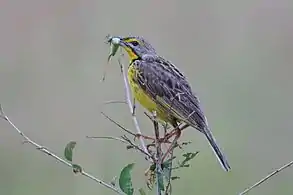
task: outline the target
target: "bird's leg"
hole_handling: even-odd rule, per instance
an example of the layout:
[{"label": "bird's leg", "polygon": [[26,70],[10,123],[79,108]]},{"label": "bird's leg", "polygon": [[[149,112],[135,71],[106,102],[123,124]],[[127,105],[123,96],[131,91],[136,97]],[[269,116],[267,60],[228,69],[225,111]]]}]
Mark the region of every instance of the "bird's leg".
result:
[{"label": "bird's leg", "polygon": [[174,129],[168,133],[166,135],[163,140],[168,140],[176,134],[178,129],[176,128]]},{"label": "bird's leg", "polygon": [[163,142],[170,139],[170,138],[174,136],[179,128],[179,124],[177,125],[175,125],[177,126],[168,133],[166,133],[163,139]]},{"label": "bird's leg", "polygon": [[172,137],[177,133],[178,129],[181,131],[187,128],[188,127],[190,126],[186,124],[184,125],[181,127],[180,128],[178,124],[178,126],[168,133],[166,135],[163,139],[163,142],[170,139]]},{"label": "bird's leg", "polygon": [[178,127],[175,132],[175,137],[172,142],[170,146],[167,150],[162,158],[162,162],[164,162],[164,161],[168,155],[174,148],[175,147],[177,142],[181,135],[181,129],[178,128],[180,127]]}]

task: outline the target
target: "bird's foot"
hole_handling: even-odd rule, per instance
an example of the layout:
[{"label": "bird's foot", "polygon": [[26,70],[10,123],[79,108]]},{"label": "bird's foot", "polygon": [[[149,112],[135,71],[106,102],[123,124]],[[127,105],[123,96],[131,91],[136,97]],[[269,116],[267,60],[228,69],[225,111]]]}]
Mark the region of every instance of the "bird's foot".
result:
[{"label": "bird's foot", "polygon": [[[172,141],[169,147],[162,158],[162,162],[164,162],[164,161],[168,155],[172,153],[173,149],[177,146],[178,146],[177,142],[181,135],[181,129],[180,131],[177,127],[177,131],[174,131],[176,132],[172,134],[176,136],[175,137]],[[172,137],[171,135],[170,139]]]}]

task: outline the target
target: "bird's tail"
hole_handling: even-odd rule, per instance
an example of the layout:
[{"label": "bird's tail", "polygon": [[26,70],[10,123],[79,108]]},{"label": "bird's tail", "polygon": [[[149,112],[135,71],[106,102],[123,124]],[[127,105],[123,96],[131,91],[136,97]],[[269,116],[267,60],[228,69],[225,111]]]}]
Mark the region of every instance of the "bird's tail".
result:
[{"label": "bird's tail", "polygon": [[231,168],[226,158],[219,148],[213,135],[212,136],[212,132],[208,129],[204,131],[204,135],[205,133],[207,140],[208,138],[209,143],[215,154],[218,160],[222,167],[225,171],[229,171]]}]

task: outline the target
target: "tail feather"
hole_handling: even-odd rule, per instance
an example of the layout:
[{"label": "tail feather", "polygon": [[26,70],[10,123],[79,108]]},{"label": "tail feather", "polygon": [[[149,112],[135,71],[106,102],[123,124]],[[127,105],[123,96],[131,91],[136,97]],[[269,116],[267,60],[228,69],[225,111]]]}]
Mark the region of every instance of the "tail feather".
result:
[{"label": "tail feather", "polygon": [[207,140],[208,138],[209,143],[215,154],[218,160],[222,167],[225,171],[229,171],[231,168],[226,158],[218,146],[214,137],[212,134],[212,132],[208,129],[204,131],[204,135],[205,133]]}]

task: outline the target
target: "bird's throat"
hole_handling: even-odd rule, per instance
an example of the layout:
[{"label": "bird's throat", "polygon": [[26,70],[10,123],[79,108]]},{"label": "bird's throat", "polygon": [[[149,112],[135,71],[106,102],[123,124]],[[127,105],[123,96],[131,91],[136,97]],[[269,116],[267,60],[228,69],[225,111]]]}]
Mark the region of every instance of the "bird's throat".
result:
[{"label": "bird's throat", "polygon": [[129,57],[131,62],[132,62],[140,57],[132,50],[132,49],[128,47],[124,47],[124,48],[127,53]]}]

